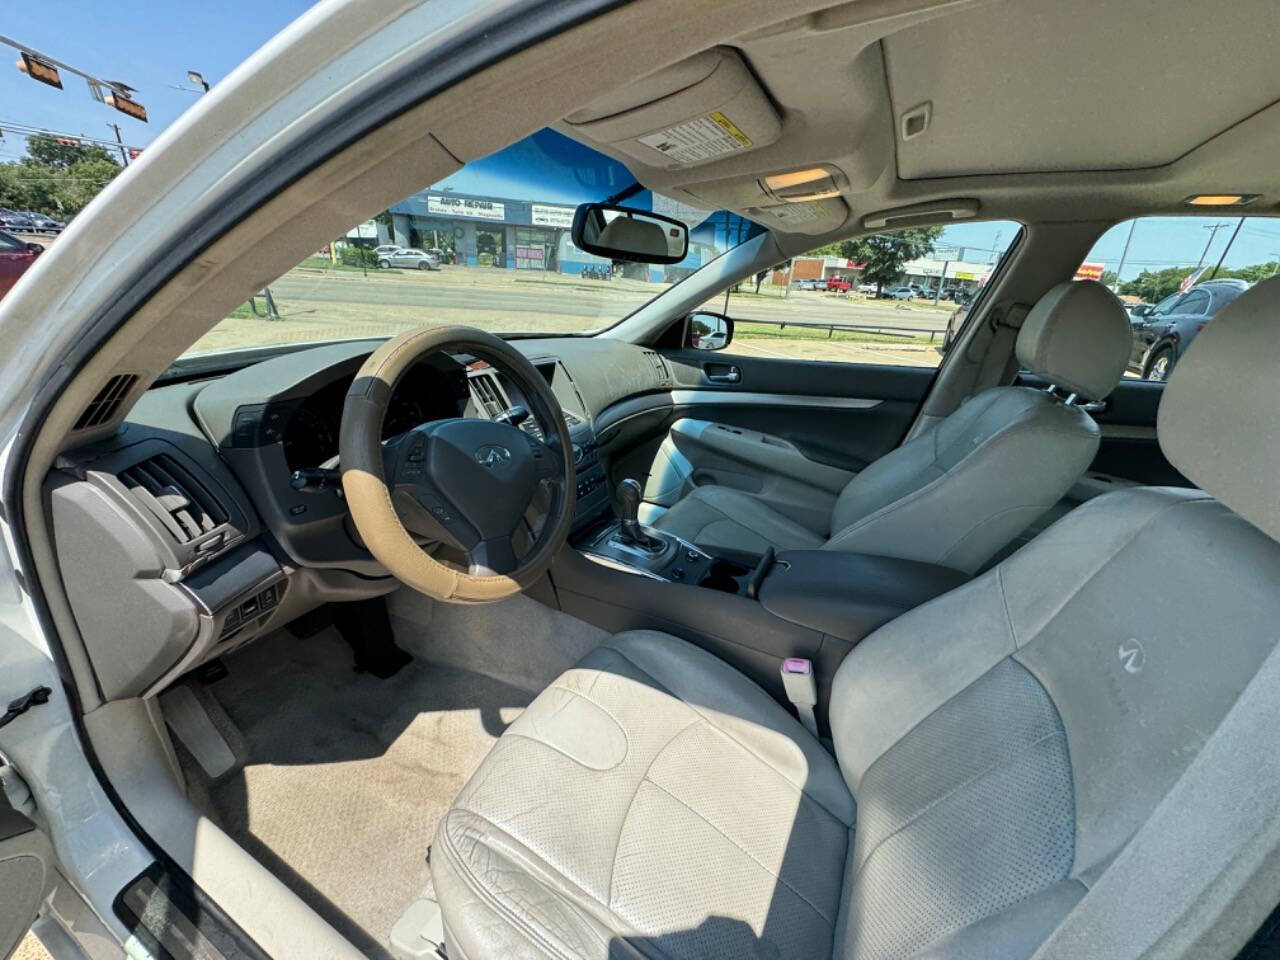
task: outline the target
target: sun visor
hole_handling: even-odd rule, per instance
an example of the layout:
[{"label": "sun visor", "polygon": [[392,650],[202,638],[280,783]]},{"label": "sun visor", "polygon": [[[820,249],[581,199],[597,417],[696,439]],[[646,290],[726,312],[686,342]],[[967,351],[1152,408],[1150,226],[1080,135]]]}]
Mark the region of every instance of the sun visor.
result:
[{"label": "sun visor", "polygon": [[781,132],[780,116],[736,50],[718,47],[664,69],[612,93],[565,118],[565,123],[584,139],[605,145],[650,167],[679,170],[727,159],[776,142]]}]

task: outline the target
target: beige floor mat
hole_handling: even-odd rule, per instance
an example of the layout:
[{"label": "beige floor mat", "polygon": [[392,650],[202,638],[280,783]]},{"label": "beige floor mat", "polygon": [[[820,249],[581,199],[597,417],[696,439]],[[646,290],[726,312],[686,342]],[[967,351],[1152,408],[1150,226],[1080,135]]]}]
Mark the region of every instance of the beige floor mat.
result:
[{"label": "beige floor mat", "polygon": [[208,788],[208,796],[225,829],[368,955],[383,958],[390,928],[407,904],[429,884],[426,854],[440,817],[498,736],[532,697],[531,693],[471,671],[416,660],[386,681],[353,672],[350,650],[332,628],[304,641],[284,632],[255,644],[227,659],[230,675],[208,687],[244,736],[246,766]]}]

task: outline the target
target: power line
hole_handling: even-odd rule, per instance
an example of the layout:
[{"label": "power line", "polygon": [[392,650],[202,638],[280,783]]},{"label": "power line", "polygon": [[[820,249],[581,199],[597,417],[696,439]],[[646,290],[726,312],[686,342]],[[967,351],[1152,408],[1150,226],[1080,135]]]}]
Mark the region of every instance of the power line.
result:
[{"label": "power line", "polygon": [[33,136],[47,136],[57,138],[71,139],[90,144],[112,149],[122,147],[126,150],[142,151],[141,147],[120,143],[116,141],[79,134],[55,131],[19,122],[0,121],[0,130],[13,133],[28,139]]}]

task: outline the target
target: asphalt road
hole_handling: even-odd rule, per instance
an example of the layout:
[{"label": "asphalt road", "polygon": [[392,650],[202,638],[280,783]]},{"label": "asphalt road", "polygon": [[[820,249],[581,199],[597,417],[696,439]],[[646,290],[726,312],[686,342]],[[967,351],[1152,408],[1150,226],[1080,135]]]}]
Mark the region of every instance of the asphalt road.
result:
[{"label": "asphalt road", "polygon": [[[483,279],[468,276],[450,277],[448,271],[405,275],[307,274],[297,270],[270,284],[277,300],[471,309],[485,312],[553,314],[602,320],[620,318],[641,305],[657,293],[653,287],[588,281],[566,282],[562,280],[521,282],[503,277],[486,284]],[[950,310],[926,309],[886,302],[850,300],[820,293],[794,291],[786,298],[744,296],[730,301],[730,313],[737,319],[868,325],[892,329],[944,330]]]}]

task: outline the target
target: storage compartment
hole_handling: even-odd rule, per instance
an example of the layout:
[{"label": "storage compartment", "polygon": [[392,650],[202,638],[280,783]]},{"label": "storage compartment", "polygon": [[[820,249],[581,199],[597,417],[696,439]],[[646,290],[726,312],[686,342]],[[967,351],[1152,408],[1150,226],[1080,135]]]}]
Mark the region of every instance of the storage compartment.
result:
[{"label": "storage compartment", "polygon": [[950,568],[904,559],[822,550],[786,551],[777,555],[773,569],[760,585],[759,600],[764,609],[778,618],[854,643],[908,610],[968,582],[969,575]]},{"label": "storage compartment", "polygon": [[607,144],[649,166],[678,170],[717,161],[771,144],[781,135],[781,120],[775,108],[736,50],[718,47],[665,68],[596,101],[567,117],[565,122],[579,134],[598,143]]}]

